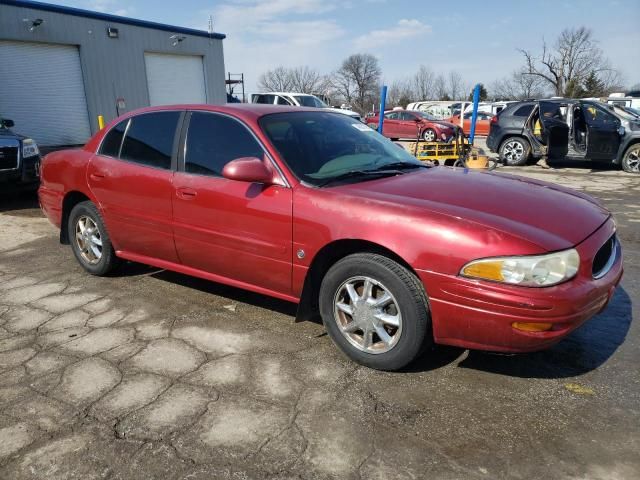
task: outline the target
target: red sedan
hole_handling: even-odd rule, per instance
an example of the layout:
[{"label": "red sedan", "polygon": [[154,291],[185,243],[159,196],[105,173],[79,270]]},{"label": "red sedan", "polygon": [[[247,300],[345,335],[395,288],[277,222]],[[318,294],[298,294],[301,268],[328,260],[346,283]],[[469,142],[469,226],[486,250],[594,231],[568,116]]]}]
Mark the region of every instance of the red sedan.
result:
[{"label": "red sedan", "polygon": [[[494,116],[490,113],[478,111],[477,115],[475,135],[486,136],[489,134],[491,120]],[[471,127],[472,112],[466,112],[464,115],[463,126],[463,130],[466,135],[470,135]],[[448,121],[449,122],[460,127],[460,115],[456,115],[449,118]]]},{"label": "red sedan", "polygon": [[45,214],[61,231],[61,242],[70,244],[77,261],[92,275],[105,275],[125,259],[188,274],[299,303],[299,318],[310,318],[319,312],[330,337],[349,358],[373,368],[395,370],[407,365],[432,343],[506,352],[526,352],[551,346],[605,307],[622,275],[621,252],[611,214],[587,195],[550,184],[507,175],[426,166],[365,125],[345,115],[311,109],[253,105],[180,105],[142,109],[118,118],[92,138],[83,149],[53,152],[42,161],[39,199]]},{"label": "red sedan", "polygon": [[[453,137],[455,133],[455,126],[448,122],[437,120],[426,113],[418,111],[408,110],[393,110],[385,112],[383,126],[383,135],[394,140],[402,138],[409,139],[415,139],[419,137],[429,142],[438,141],[447,141]],[[367,124],[374,129],[378,129],[379,117],[377,114],[367,119]]]}]

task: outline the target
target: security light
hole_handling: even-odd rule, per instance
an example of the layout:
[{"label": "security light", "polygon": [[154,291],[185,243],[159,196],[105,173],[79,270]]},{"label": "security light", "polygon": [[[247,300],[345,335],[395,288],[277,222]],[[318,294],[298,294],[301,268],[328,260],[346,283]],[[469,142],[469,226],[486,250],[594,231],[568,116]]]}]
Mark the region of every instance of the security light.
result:
[{"label": "security light", "polygon": [[29,24],[29,31],[33,31],[44,23],[44,20],[40,18],[34,19],[36,20],[31,20],[27,18],[24,18],[23,21],[24,22]]},{"label": "security light", "polygon": [[173,40],[172,46],[176,46],[186,38],[185,36],[175,34],[169,37],[172,41]]}]

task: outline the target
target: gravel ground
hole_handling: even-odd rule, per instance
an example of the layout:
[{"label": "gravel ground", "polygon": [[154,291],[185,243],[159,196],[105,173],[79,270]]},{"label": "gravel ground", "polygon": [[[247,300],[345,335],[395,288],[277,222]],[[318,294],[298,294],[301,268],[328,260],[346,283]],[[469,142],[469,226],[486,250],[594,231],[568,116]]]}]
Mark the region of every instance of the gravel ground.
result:
[{"label": "gravel ground", "polygon": [[135,264],[125,265],[115,277],[95,278],[83,273],[68,247],[57,244],[57,231],[41,216],[33,195],[0,196],[0,479],[174,479],[251,478],[452,479],[483,478],[640,479],[640,330],[638,326],[640,283],[640,179],[613,169],[558,168],[502,168],[498,169],[562,184],[596,195],[614,212],[625,254],[625,277],[608,308],[558,345],[538,354],[503,356],[438,347],[403,373],[383,373],[356,366],[338,354],[319,323],[294,323],[294,305],[204,281]]}]

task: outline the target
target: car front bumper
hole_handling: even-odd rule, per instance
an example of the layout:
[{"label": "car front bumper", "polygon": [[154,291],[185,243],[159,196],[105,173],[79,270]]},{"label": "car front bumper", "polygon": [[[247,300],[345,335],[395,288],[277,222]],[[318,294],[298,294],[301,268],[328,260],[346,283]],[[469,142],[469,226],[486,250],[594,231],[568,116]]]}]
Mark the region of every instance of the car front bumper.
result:
[{"label": "car front bumper", "polygon": [[[592,235],[576,247],[581,257],[580,270],[575,278],[557,286],[541,288],[516,287],[492,282],[481,281],[426,271],[417,271],[429,294],[434,339],[436,343],[475,349],[511,353],[526,352],[544,349],[556,343],[606,307],[623,275],[622,254],[618,247],[614,263],[605,275],[597,279],[592,277],[592,264],[596,252],[615,232],[613,221],[609,220]],[[551,330],[539,332],[522,331],[513,326],[513,322],[538,323],[552,323]]]},{"label": "car front bumper", "polygon": [[36,155],[31,157],[23,158],[20,161],[18,168],[3,170],[0,171],[0,183],[9,183],[17,185],[25,185],[34,184],[39,181],[39,168],[41,160],[41,155]]}]

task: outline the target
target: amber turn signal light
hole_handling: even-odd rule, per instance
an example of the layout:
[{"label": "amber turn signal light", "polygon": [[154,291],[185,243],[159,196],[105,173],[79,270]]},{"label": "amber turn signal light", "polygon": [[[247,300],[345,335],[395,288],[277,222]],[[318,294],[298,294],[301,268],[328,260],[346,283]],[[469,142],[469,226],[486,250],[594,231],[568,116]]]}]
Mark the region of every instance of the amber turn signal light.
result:
[{"label": "amber turn signal light", "polygon": [[535,322],[512,322],[512,327],[519,330],[529,332],[541,332],[551,330],[553,323]]}]

